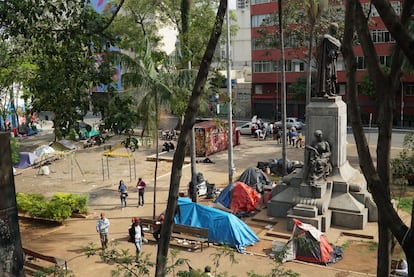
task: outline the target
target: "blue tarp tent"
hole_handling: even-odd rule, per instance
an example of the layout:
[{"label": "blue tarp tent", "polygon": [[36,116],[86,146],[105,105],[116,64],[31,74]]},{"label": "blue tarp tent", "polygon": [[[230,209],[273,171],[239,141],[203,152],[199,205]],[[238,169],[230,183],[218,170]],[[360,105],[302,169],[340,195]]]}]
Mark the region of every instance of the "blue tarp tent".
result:
[{"label": "blue tarp tent", "polygon": [[19,162],[15,164],[14,165],[15,168],[23,168],[21,169],[27,168],[33,165],[35,161],[36,156],[33,153],[29,152],[20,152],[19,155]]},{"label": "blue tarp tent", "polygon": [[252,245],[259,241],[259,239],[255,233],[250,229],[248,225],[232,214],[210,207],[192,202],[189,198],[179,198],[178,201],[179,211],[176,215],[174,221],[175,223],[210,229],[209,230],[209,240],[212,242],[223,243],[236,248],[240,252],[244,252],[245,246]]}]

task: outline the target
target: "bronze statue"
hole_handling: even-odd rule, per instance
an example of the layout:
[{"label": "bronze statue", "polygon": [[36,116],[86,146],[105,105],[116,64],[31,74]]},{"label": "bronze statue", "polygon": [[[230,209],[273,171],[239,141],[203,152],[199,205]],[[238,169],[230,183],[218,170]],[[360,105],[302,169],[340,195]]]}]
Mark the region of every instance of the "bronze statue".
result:
[{"label": "bronze statue", "polygon": [[309,185],[316,186],[321,182],[325,181],[327,176],[332,172],[332,166],[330,160],[331,155],[331,151],[329,142],[323,139],[323,134],[321,130],[316,130],[314,133],[315,139],[310,145],[306,145],[306,150],[309,151],[309,158],[307,167],[306,179]]},{"label": "bronze statue", "polygon": [[338,55],[338,50],[340,49],[341,45],[340,41],[334,37],[337,32],[338,26],[336,23],[332,23],[329,28],[329,34],[325,34],[322,38],[318,48],[318,73],[317,86],[316,97],[326,97],[333,96],[337,93],[336,88],[337,80],[336,63]]}]

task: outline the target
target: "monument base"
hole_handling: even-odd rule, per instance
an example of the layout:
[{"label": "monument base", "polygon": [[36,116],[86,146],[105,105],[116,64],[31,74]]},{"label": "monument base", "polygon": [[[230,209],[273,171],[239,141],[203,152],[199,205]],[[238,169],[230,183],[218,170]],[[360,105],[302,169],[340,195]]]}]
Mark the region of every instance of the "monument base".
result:
[{"label": "monument base", "polygon": [[[310,186],[303,176],[309,165],[309,153],[305,152],[304,170],[298,169],[283,178],[281,182],[273,192],[273,196],[268,205],[268,215],[288,218],[288,229],[292,227],[293,218],[309,223],[323,231],[329,229],[331,224],[342,227],[357,229],[365,228],[366,222],[378,220],[377,209],[367,189],[366,181],[363,175],[349,164],[346,155],[347,118],[346,105],[340,96],[313,98],[306,109],[308,124],[306,128],[306,138],[311,138],[313,133],[320,129],[324,139],[329,143],[331,152],[330,159],[332,166],[332,171],[325,182],[322,178],[316,187]],[[314,207],[312,208],[301,205],[309,205]],[[318,214],[313,214],[316,209]]]}]

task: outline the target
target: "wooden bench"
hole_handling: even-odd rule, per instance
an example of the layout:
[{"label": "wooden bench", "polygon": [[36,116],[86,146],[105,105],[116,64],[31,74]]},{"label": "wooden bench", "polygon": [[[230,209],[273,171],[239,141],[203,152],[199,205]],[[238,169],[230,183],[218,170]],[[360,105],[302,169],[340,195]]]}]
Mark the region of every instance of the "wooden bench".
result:
[{"label": "wooden bench", "polygon": [[[178,224],[174,224],[173,227],[171,238],[180,239],[191,241],[199,242],[201,246],[201,252],[203,249],[203,244],[206,242],[209,247],[208,232],[208,228],[202,228],[186,225]],[[144,233],[150,233],[152,234],[157,227],[156,220],[148,218],[140,218],[141,224],[142,224]]]},{"label": "wooden bench", "polygon": [[209,246],[208,232],[208,228],[202,228],[186,225],[178,224],[174,224],[173,228],[173,232],[171,236],[173,238],[186,240],[190,241],[194,241],[200,243],[201,249],[202,252],[203,250],[203,244],[207,242],[207,246]]},{"label": "wooden bench", "polygon": [[25,261],[26,259],[25,266],[26,266],[37,271],[41,271],[47,268],[47,266],[42,266],[34,263],[31,261],[36,261],[37,259],[51,263],[54,265],[55,269],[59,270],[60,269],[67,270],[67,261],[63,259],[51,256],[48,256],[34,251],[26,248],[23,248],[23,249],[25,256]]},{"label": "wooden bench", "polygon": [[156,220],[149,218],[140,218],[140,221],[143,228],[144,233],[152,233],[157,227]]}]

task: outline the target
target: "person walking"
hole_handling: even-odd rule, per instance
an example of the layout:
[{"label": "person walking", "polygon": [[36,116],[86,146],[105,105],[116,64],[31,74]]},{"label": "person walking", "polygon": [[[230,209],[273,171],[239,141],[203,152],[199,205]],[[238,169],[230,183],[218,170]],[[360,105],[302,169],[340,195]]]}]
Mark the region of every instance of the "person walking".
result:
[{"label": "person walking", "polygon": [[108,234],[109,230],[110,222],[108,218],[106,218],[104,213],[101,213],[96,225],[96,231],[99,232],[102,249],[103,250],[107,248],[108,240]]},{"label": "person walking", "polygon": [[141,179],[143,178],[139,178],[136,186],[138,190],[138,207],[144,205],[144,194],[146,186],[146,183]]},{"label": "person walking", "polygon": [[127,190],[127,186],[125,184],[123,180],[120,180],[118,188],[118,191],[120,195],[121,203],[121,208],[124,209],[122,208],[126,207],[126,200],[128,196]]},{"label": "person walking", "polygon": [[131,231],[132,231],[132,235],[134,239],[134,243],[136,248],[136,255],[137,257],[140,253],[142,249],[142,243],[144,239],[144,234],[142,226],[139,218],[135,218],[134,221],[134,225]]}]

